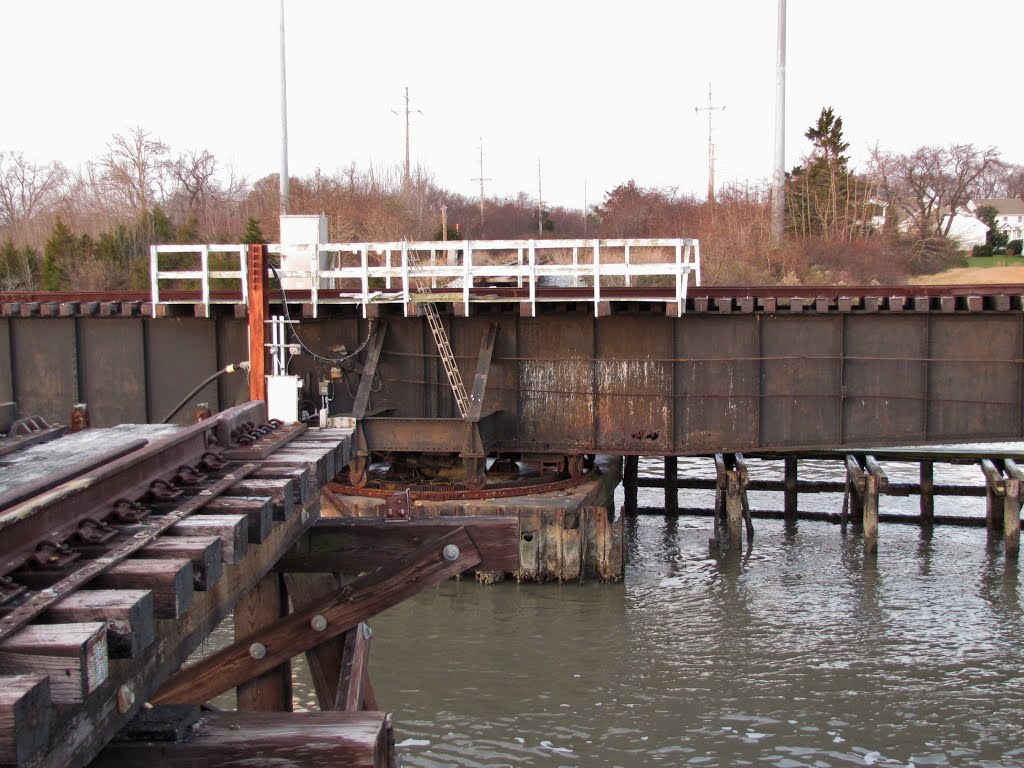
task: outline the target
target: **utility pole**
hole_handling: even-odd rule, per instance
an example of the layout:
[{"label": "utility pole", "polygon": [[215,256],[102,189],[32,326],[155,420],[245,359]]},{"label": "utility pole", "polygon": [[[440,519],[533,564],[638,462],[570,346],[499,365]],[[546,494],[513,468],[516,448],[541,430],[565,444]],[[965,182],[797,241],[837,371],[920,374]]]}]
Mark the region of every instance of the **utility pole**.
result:
[{"label": "utility pole", "polygon": [[479,151],[480,177],[470,180],[479,181],[480,185],[479,201],[480,211],[480,238],[483,239],[484,229],[484,202],[485,198],[484,189],[484,182],[491,180],[489,177],[484,177],[483,164],[483,158],[484,156],[482,136],[480,139]]},{"label": "utility pole", "polygon": [[583,218],[583,238],[586,239],[587,231],[588,207],[588,186],[587,179],[585,176],[584,185],[584,195]]},{"label": "utility pole", "polygon": [[538,156],[538,226],[538,235],[543,236],[543,208],[541,166],[541,158]]},{"label": "utility pole", "polygon": [[786,0],[778,0],[776,100],[775,127],[775,153],[773,175],[771,225],[771,241],[774,246],[782,246],[784,223],[785,141],[785,79],[786,57]]},{"label": "utility pole", "polygon": [[[404,92],[405,140],[405,155],[404,172],[403,189],[408,190],[410,183],[410,113],[422,115],[422,111],[410,109],[409,87],[405,86]],[[392,109],[393,114],[399,115],[401,114],[398,110]]]},{"label": "utility pole", "polygon": [[280,0],[280,101],[281,123],[281,160],[279,185],[280,215],[287,215],[289,206],[289,181],[288,158],[287,123],[286,68],[285,63],[285,27],[284,0]]},{"label": "utility pole", "polygon": [[708,114],[708,149],[709,167],[707,200],[710,204],[715,202],[715,195],[714,172],[715,159],[712,128],[712,116],[714,111],[725,111],[725,106],[717,107],[713,106],[711,83],[709,83],[708,92],[708,103],[707,107],[695,107],[695,114],[705,110]]}]

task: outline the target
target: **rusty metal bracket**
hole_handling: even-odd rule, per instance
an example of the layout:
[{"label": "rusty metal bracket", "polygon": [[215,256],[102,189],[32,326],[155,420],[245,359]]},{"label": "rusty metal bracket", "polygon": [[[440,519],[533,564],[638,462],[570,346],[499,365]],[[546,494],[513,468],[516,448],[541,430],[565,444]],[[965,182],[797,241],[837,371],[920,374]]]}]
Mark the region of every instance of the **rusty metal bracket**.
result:
[{"label": "rusty metal bracket", "polygon": [[38,544],[35,551],[26,564],[34,569],[53,571],[59,571],[80,557],[80,553],[76,552],[65,544],[51,540],[45,540]]},{"label": "rusty metal bracket", "polygon": [[102,544],[108,542],[117,535],[118,530],[104,521],[93,518],[88,518],[81,523],[78,529],[74,534],[74,538],[85,544]]},{"label": "rusty metal bracket", "polygon": [[189,487],[197,486],[206,481],[208,476],[200,472],[197,467],[182,464],[178,469],[178,471],[172,478],[172,484]]},{"label": "rusty metal bracket", "polygon": [[157,479],[151,482],[148,490],[145,496],[146,499],[157,503],[165,503],[175,501],[183,495],[183,491],[169,481],[161,479]]},{"label": "rusty metal bracket", "polygon": [[113,510],[110,516],[115,522],[123,524],[133,524],[141,521],[152,512],[149,508],[138,502],[128,499],[121,498],[117,500],[114,505]]},{"label": "rusty metal bracket", "polygon": [[394,493],[386,499],[385,519],[389,521],[408,521],[411,517],[411,499],[409,491],[407,490],[403,493]]}]

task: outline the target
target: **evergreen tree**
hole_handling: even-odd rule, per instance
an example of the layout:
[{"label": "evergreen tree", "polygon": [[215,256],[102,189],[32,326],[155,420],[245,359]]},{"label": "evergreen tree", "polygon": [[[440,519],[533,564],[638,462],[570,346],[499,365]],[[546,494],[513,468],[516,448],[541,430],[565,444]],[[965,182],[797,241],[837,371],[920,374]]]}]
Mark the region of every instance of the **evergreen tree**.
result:
[{"label": "evergreen tree", "polygon": [[59,217],[56,217],[51,234],[44,247],[44,255],[40,285],[41,289],[47,291],[59,291],[68,287],[68,279],[67,268],[77,256],[79,251],[79,243],[70,230]]},{"label": "evergreen tree", "polygon": [[866,181],[849,172],[848,143],[843,138],[843,119],[836,115],[831,106],[822,109],[817,121],[803,135],[811,141],[812,149],[804,164],[796,167],[787,175],[786,202],[787,228],[801,235],[848,238],[866,234],[870,231],[872,216],[869,190]]},{"label": "evergreen tree", "polygon": [[241,244],[257,244],[265,242],[264,236],[261,230],[259,221],[253,217],[248,217],[245,226],[245,231],[241,239]]}]

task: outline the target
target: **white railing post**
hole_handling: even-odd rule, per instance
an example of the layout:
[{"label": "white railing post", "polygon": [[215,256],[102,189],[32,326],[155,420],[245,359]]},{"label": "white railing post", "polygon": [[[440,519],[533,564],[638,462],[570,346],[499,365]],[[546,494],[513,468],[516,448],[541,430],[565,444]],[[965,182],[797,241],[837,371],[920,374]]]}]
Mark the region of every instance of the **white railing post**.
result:
[{"label": "white railing post", "polygon": [[391,273],[392,263],[392,250],[388,248],[385,253],[385,290],[391,290],[392,286],[392,277]]},{"label": "white railing post", "polygon": [[432,272],[431,273],[431,289],[436,288],[436,275],[433,274],[433,270],[436,266],[436,250],[432,247],[430,250],[430,264]]},{"label": "white railing post", "polygon": [[472,248],[467,240],[467,244],[463,267],[463,299],[465,307],[466,316],[469,316],[469,305],[470,289],[472,282],[471,274],[472,264]]},{"label": "white railing post", "polygon": [[360,278],[361,278],[363,317],[367,318],[367,306],[369,302],[368,269],[368,245],[363,245],[360,250],[361,264],[362,271]]},{"label": "white railing post", "polygon": [[239,258],[241,282],[241,286],[242,304],[248,308],[248,277],[247,248],[246,244],[239,247]]},{"label": "white railing post", "polygon": [[580,277],[578,269],[579,265],[579,247],[574,245],[572,249],[573,282],[573,287],[579,287],[579,279]]},{"label": "white railing post", "polygon": [[521,288],[523,284],[523,278],[522,274],[523,270],[524,260],[523,248],[520,246],[518,249],[518,257],[517,261],[518,269],[518,274],[517,287]]},{"label": "white railing post", "polygon": [[594,309],[595,317],[599,315],[600,293],[600,241],[595,239],[593,250],[593,281]]},{"label": "white railing post", "polygon": [[202,274],[201,283],[202,302],[204,306],[205,314],[209,318],[210,302],[209,249],[209,245],[204,245],[200,247],[201,270]]},{"label": "white railing post", "polygon": [[683,277],[682,262],[682,244],[677,242],[675,246],[675,252],[676,272],[675,276],[676,290],[677,316],[681,315],[685,310],[685,285],[688,279]]},{"label": "white railing post", "polygon": [[157,306],[159,302],[158,271],[158,247],[153,244],[150,248],[150,263],[151,295],[151,309],[152,317],[157,317]]},{"label": "white railing post", "polygon": [[312,305],[313,313],[313,317],[317,318],[319,295],[319,273],[320,269],[319,250],[319,245],[314,243],[312,252],[311,279],[311,287],[310,298]]},{"label": "white railing post", "polygon": [[531,240],[529,244],[529,297],[531,312],[531,317],[536,317],[536,256],[535,241]]},{"label": "white railing post", "polygon": [[409,282],[410,278],[408,259],[408,242],[403,240],[402,244],[401,259],[401,266],[403,289],[403,310],[404,316],[408,316],[408,307],[410,300]]},{"label": "white railing post", "polygon": [[698,240],[693,245],[695,257],[695,265],[696,269],[695,282],[696,287],[701,287],[700,254],[700,245]]},{"label": "white railing post", "polygon": [[630,244],[626,243],[624,247],[624,258],[625,272],[624,279],[625,287],[631,287],[631,283],[630,266],[631,262],[630,253]]}]

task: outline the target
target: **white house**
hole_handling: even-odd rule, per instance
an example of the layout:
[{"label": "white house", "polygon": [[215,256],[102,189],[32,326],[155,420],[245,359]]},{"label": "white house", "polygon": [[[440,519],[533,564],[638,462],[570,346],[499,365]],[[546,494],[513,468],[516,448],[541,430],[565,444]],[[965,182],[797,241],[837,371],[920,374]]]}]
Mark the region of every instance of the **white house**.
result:
[{"label": "white house", "polygon": [[1014,198],[994,198],[978,201],[977,206],[991,206],[997,210],[996,223],[1000,231],[1006,234],[1009,240],[1024,239],[1024,199]]}]

